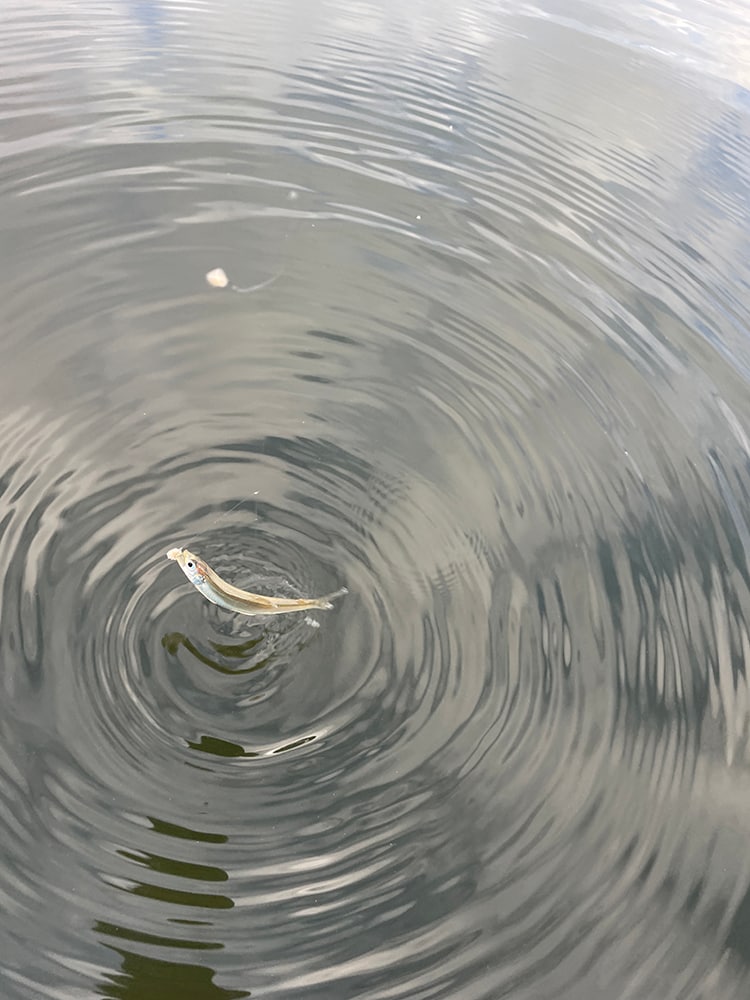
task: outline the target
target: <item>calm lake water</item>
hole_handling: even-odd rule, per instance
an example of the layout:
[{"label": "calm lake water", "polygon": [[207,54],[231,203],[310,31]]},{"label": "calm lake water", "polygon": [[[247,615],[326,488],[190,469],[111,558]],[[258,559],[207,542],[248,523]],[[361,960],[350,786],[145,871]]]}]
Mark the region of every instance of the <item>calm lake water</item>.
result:
[{"label": "calm lake water", "polygon": [[[673,3],[297,0],[5,0],[0,38],[0,541],[0,996],[5,1000],[262,1000],[633,1000],[747,998],[750,978],[750,10],[738,1]],[[261,592],[297,596],[350,588],[331,612],[247,619],[208,605],[164,554],[186,544],[230,581]],[[231,285],[213,289],[204,275],[220,266]]]}]

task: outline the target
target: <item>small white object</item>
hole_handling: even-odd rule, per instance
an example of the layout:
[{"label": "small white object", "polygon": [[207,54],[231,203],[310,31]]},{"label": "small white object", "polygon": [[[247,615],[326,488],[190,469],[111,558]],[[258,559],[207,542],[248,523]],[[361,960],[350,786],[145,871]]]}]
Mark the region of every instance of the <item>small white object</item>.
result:
[{"label": "small white object", "polygon": [[225,288],[229,283],[227,275],[222,268],[215,268],[207,273],[205,277],[209,285],[216,288]]},{"label": "small white object", "polygon": [[306,616],[305,620],[305,624],[311,627],[315,628],[319,628],[320,624],[318,620],[313,619],[309,616]]}]

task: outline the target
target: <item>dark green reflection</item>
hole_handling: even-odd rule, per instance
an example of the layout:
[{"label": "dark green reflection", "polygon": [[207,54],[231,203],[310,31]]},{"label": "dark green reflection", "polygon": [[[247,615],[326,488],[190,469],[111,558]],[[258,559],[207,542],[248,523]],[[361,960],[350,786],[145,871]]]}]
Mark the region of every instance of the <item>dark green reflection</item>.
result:
[{"label": "dark green reflection", "polygon": [[134,895],[152,899],[176,905],[206,908],[211,909],[228,909],[234,906],[233,901],[228,897],[218,894],[211,894],[187,891],[154,884],[141,883],[128,890]]},{"label": "dark green reflection", "polygon": [[140,931],[101,921],[96,921],[95,928],[98,932],[125,940],[155,946],[167,947],[175,949],[194,950],[220,950],[224,947],[221,943],[184,939],[176,939]]},{"label": "dark green reflection", "polygon": [[[123,958],[121,971],[107,975],[106,981],[100,984],[100,996],[106,1000],[233,1000],[250,996],[249,992],[223,989],[214,983],[215,971],[206,965],[169,961],[117,947],[105,940],[106,945]],[[132,894],[176,905],[182,915],[169,918],[170,922],[186,927],[207,927],[201,915],[213,910],[233,908],[233,899],[224,895],[140,882],[128,889]],[[120,855],[157,874],[202,883],[222,883],[228,881],[228,873],[218,866],[172,858],[150,852],[120,849]],[[106,938],[143,945],[152,952],[155,948],[206,953],[223,949],[223,943],[192,937],[174,937],[146,932],[135,928],[98,920],[94,927],[95,931]],[[226,843],[226,835],[204,833],[151,817],[150,821],[154,830],[171,837],[202,843]],[[185,913],[184,907],[196,908],[196,919],[192,920]]]},{"label": "dark green reflection", "polygon": [[[176,655],[181,645],[201,662],[213,669],[223,674],[238,675],[257,671],[267,666],[271,658],[266,657],[245,668],[231,668],[216,660],[200,650],[189,637],[182,633],[176,632],[165,634],[162,638],[162,644],[169,654]],[[262,640],[262,636],[251,639],[239,644],[231,644],[211,643],[212,647],[217,654],[225,658],[240,660],[248,656]]]},{"label": "dark green reflection", "polygon": [[[238,1000],[251,996],[249,992],[224,989],[213,982],[215,971],[205,966],[170,962],[141,955],[116,948],[112,948],[122,959],[121,971],[107,976],[105,981],[98,986],[102,1000]],[[96,924],[95,929],[108,934],[112,933],[112,925]]]},{"label": "dark green reflection", "polygon": [[[247,749],[241,745],[212,736],[202,735],[199,741],[192,741],[188,743],[190,748],[213,756],[255,758],[262,756],[259,752]],[[315,734],[303,737],[269,751],[274,755],[294,750],[311,742],[318,738]]]},{"label": "dark green reflection", "polygon": [[213,866],[197,864],[168,858],[146,852],[119,849],[117,853],[121,856],[133,861],[156,872],[174,876],[202,881],[221,882],[228,880],[228,875],[223,869]]},{"label": "dark green reflection", "polygon": [[176,824],[158,819],[154,817],[148,817],[154,831],[168,836],[191,841],[210,843],[226,843],[228,839],[227,835],[210,833],[199,831]]},{"label": "dark green reflection", "polygon": [[241,745],[215,737],[203,735],[198,742],[189,742],[190,748],[196,750],[216,756],[225,757],[256,757],[260,755],[253,751],[248,751]]},{"label": "dark green reflection", "polygon": [[[227,873],[219,867],[166,857],[149,852],[121,848],[117,853],[121,856],[159,874],[203,883],[208,882],[225,882],[229,879]],[[222,894],[180,889],[166,885],[139,882],[128,889],[132,894],[176,905],[216,909],[231,909],[234,904],[231,898]]]}]

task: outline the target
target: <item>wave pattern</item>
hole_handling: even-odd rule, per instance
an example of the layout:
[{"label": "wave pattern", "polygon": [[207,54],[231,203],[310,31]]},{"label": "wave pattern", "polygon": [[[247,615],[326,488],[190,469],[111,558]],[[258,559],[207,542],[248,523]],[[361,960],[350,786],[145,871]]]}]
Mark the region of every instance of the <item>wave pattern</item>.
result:
[{"label": "wave pattern", "polygon": [[[441,12],[416,4],[398,11],[373,4],[127,3],[85,14],[11,2],[0,48],[0,204],[4,221],[0,438],[0,980],[3,997],[383,998],[745,997],[750,979],[747,772],[750,755],[750,464],[748,379],[746,103],[731,87],[730,50],[701,65],[646,39],[648,21],[634,12],[632,38],[595,3],[553,16],[543,7],[461,3]],[[205,603],[164,555],[173,544],[188,544],[239,586],[292,596],[350,589],[332,611],[246,620]],[[218,265],[249,295],[209,288],[203,276]]]}]

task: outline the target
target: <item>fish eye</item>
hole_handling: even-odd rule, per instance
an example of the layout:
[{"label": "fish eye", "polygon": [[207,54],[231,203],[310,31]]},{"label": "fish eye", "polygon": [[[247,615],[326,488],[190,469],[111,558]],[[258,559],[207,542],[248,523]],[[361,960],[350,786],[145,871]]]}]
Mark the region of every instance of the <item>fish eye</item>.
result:
[{"label": "fish eye", "polygon": [[188,561],[186,564],[188,569],[189,568],[192,569],[194,565],[193,561]]}]

